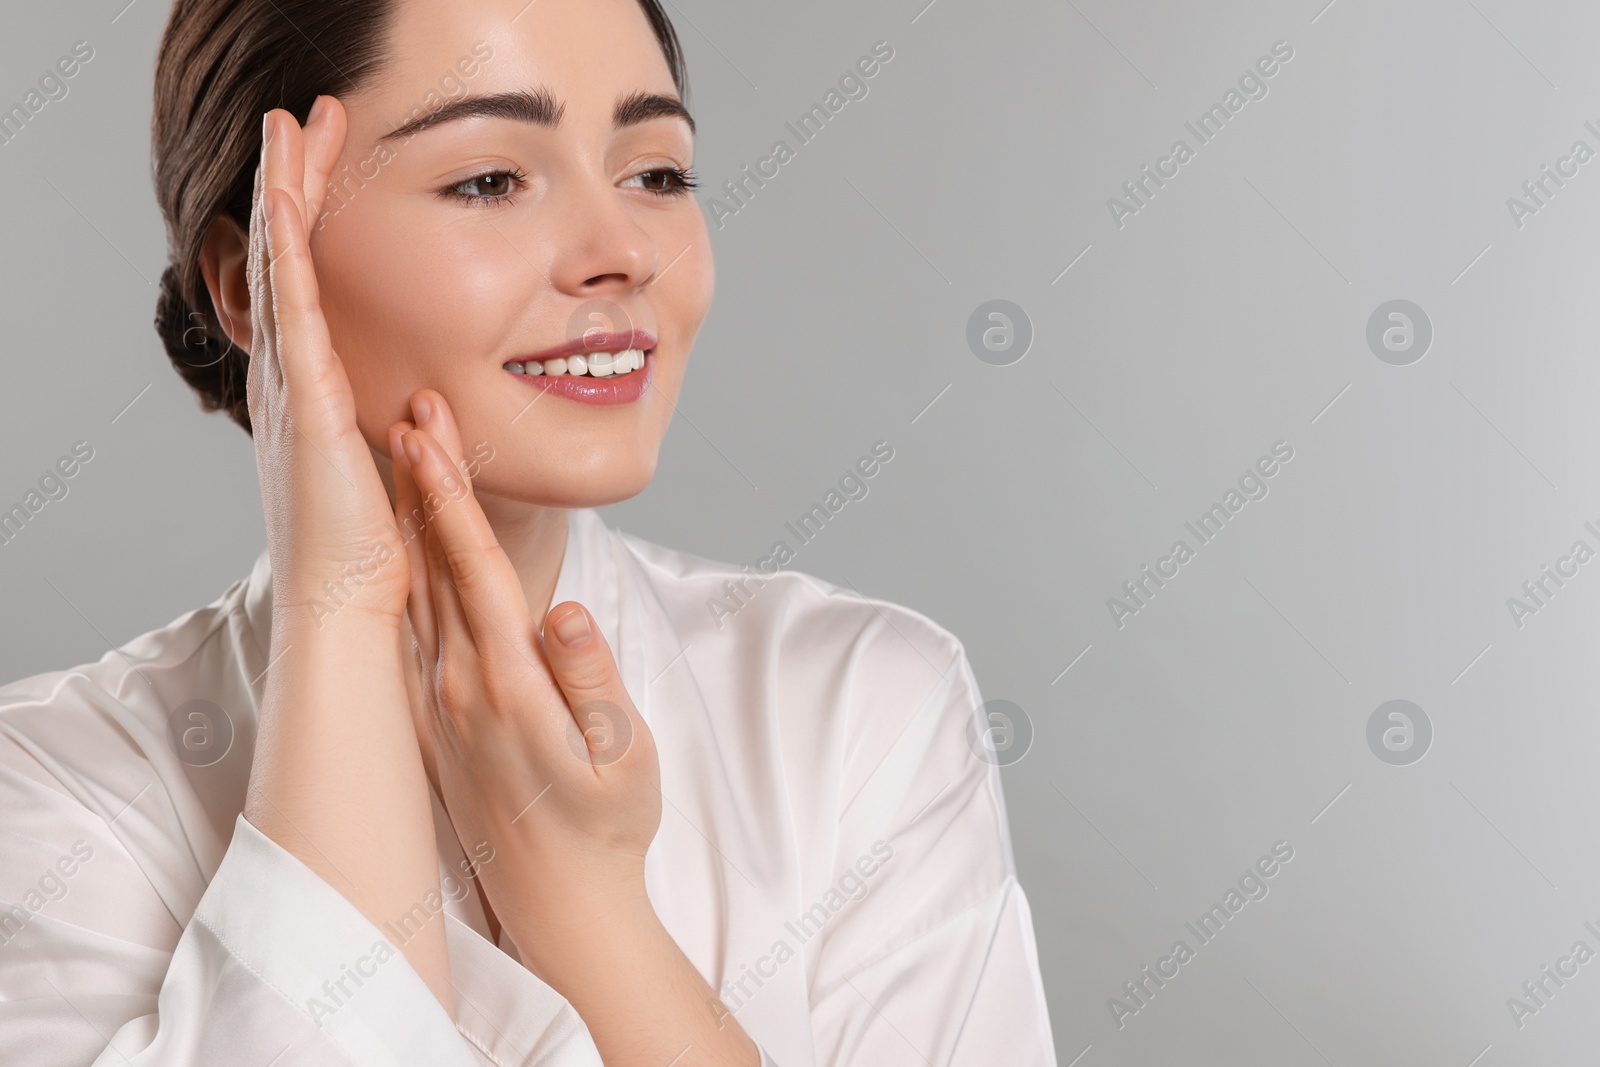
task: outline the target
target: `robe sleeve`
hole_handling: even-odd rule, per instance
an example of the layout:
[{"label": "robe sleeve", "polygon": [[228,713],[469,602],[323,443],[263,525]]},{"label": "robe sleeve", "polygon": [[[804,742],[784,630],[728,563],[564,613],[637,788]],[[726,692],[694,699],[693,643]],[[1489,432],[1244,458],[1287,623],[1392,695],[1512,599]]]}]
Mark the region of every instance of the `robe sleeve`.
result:
[{"label": "robe sleeve", "polygon": [[[930,633],[904,623],[869,637],[859,655],[852,701],[852,748],[841,803],[832,885],[818,895],[816,964],[810,983],[818,1067],[860,1067],[888,1063],[1031,1067],[1056,1064],[1029,905],[1015,874],[999,766],[1017,758],[1026,723],[997,724],[984,710],[975,678],[960,642],[933,626]],[[984,732],[997,728],[1012,731],[998,752]]]},{"label": "robe sleeve", "polygon": [[189,915],[173,907],[173,887],[193,878],[194,859],[136,860],[125,839],[138,841],[144,804],[161,805],[161,786],[106,815],[50,778],[42,752],[28,753],[11,738],[0,738],[0,1063],[60,1067],[183,1067],[224,1063],[248,1067],[418,1064],[470,1067],[485,1064],[396,946],[340,893],[239,815],[221,862]]},{"label": "robe sleeve", "polygon": [[[603,1067],[585,1023],[567,1001],[456,917],[444,912],[457,1004],[453,1020],[400,950],[409,928],[375,925],[338,891],[242,816],[232,819],[231,837],[221,842],[178,776],[184,772],[132,709],[78,675],[0,709],[0,1064],[36,1067],[488,1067]],[[761,1067],[778,1067],[763,1049]]]}]

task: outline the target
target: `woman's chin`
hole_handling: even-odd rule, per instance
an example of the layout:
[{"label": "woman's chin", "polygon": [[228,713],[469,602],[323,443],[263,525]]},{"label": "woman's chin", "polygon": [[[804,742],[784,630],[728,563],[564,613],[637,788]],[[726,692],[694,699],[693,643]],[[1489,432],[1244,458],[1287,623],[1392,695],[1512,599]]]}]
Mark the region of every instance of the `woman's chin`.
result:
[{"label": "woman's chin", "polygon": [[605,462],[592,464],[582,471],[553,472],[546,469],[519,477],[517,471],[503,468],[490,474],[486,464],[484,474],[474,480],[474,487],[479,494],[536,506],[568,508],[600,507],[620,502],[638,495],[648,486],[654,475],[656,456],[616,457]]}]

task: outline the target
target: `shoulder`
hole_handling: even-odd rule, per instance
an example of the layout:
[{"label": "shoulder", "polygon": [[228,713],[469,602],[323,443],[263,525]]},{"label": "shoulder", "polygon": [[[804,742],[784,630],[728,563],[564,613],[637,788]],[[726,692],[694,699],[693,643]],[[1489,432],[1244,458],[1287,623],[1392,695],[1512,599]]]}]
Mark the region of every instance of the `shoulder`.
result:
[{"label": "shoulder", "polygon": [[843,962],[838,973],[818,971],[821,985],[838,981],[861,961],[882,958],[993,895],[1014,875],[998,763],[982,746],[982,697],[961,639],[917,609],[788,567],[770,573],[667,548],[618,534],[650,594],[661,604],[695,674],[697,691],[704,694],[720,747],[760,764],[752,790],[771,789],[786,804],[797,853],[805,857],[799,905],[838,897],[838,888],[874,869],[872,894],[851,920],[833,920],[822,951]]},{"label": "shoulder", "polygon": [[174,711],[194,701],[233,723],[254,717],[249,686],[241,683],[247,669],[244,658],[260,654],[243,610],[247,581],[240,578],[209,604],[192,610],[155,629],[142,633],[103,654],[98,660],[42,672],[0,685],[0,765],[54,782],[72,793],[95,791],[85,783],[102,782],[142,773],[138,768],[175,758],[168,741],[168,719]]},{"label": "shoulder", "polygon": [[867,594],[857,584],[838,584],[767,558],[756,565],[723,562],[612,531],[637,565],[638,573],[670,617],[676,631],[686,644],[701,640],[767,649],[779,655],[803,653],[814,665],[869,660],[881,670],[900,668],[914,672],[943,674],[966,655],[961,641],[941,624],[911,607]]},{"label": "shoulder", "polygon": [[[244,623],[241,580],[215,601],[129,640],[92,662],[33,675],[0,686],[0,899],[25,902],[28,887],[41,885],[38,872],[56,870],[70,880],[70,898],[49,895],[52,919],[34,935],[34,951],[65,959],[76,948],[114,942],[170,951],[228,845],[251,757],[255,709],[249,685],[254,640]],[[28,918],[44,905],[26,906]]]},{"label": "shoulder", "polygon": [[966,754],[969,723],[976,715],[980,699],[963,643],[945,627],[913,608],[793,569],[769,571],[717,561],[619,534],[651,598],[658,602],[722,728],[756,719],[768,724],[786,760],[800,768],[838,767],[843,797],[853,796],[893,750],[915,765]]}]

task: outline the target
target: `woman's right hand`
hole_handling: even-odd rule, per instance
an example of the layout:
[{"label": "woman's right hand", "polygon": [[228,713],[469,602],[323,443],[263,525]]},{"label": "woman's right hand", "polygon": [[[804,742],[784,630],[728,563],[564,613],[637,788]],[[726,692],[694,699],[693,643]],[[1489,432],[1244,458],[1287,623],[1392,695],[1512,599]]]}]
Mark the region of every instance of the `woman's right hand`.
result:
[{"label": "woman's right hand", "polygon": [[358,428],[353,394],[322,313],[309,241],[324,202],[329,176],[345,141],[347,125],[343,106],[332,96],[319,97],[303,129],[290,112],[276,108],[264,117],[262,157],[257,173],[249,239],[248,272],[251,296],[251,347],[247,381],[248,406],[264,508],[276,606],[296,613],[307,611],[319,626],[327,614],[345,609],[370,612],[397,624],[404,614],[410,578],[407,557],[388,496],[369,447]]},{"label": "woman's right hand", "polygon": [[439,864],[429,784],[408,694],[416,667],[404,621],[411,568],[375,458],[358,428],[353,394],[322,314],[310,243],[331,171],[343,146],[347,123],[339,101],[322,96],[303,130],[288,111],[274,109],[265,117],[247,261],[252,302],[248,402],[267,528],[273,590],[271,646],[244,814],[248,821],[342,894],[378,929],[419,914],[430,917],[398,946],[447,1012],[454,1012],[443,916],[427,902],[440,900]]}]

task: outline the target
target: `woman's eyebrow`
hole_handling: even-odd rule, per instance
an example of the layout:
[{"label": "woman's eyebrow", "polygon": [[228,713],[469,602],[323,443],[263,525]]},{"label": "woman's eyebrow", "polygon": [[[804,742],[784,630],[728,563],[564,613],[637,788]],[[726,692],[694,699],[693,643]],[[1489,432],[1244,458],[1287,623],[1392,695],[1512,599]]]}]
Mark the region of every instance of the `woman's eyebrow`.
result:
[{"label": "woman's eyebrow", "polygon": [[[410,137],[423,130],[449,122],[472,117],[503,118],[553,128],[560,126],[565,105],[556,101],[546,89],[520,90],[491,94],[468,95],[445,103],[425,114],[421,114],[380,138],[379,142]],[[693,118],[681,101],[671,96],[640,91],[618,99],[613,115],[613,126],[618,129],[661,117],[679,117],[686,123],[693,135],[696,128]]]}]

